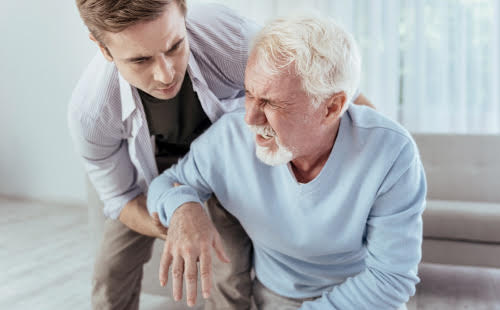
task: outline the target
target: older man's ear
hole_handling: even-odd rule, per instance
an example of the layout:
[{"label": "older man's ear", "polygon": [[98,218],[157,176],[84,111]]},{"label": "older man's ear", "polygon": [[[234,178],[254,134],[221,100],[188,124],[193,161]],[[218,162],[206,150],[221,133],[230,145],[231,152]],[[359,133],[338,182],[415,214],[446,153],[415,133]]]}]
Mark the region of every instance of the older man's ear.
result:
[{"label": "older man's ear", "polygon": [[336,121],[338,119],[343,108],[346,103],[347,98],[346,94],[342,91],[337,93],[336,93],[331,96],[326,103],[325,108],[326,108],[325,113],[325,118],[328,120]]}]

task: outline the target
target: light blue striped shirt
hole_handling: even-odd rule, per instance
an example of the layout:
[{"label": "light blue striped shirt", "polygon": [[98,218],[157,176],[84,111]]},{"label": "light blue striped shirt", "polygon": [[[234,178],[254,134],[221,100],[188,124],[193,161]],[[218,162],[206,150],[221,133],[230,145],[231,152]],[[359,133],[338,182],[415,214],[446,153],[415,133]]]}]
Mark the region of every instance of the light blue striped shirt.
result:
[{"label": "light blue striped shirt", "polygon": [[[214,192],[222,205],[238,219],[253,242],[254,250],[254,264],[256,275],[265,286],[280,295],[293,298],[321,297],[311,302],[304,303],[301,309],[397,309],[413,295],[418,282],[417,269],[421,257],[422,225],[421,215],[425,206],[426,188],[425,176],[416,145],[407,131],[372,109],[351,105],[342,117],[337,139],[328,160],[318,176],[307,184],[299,184],[287,165],[273,167],[261,163],[255,155],[254,136],[244,123],[243,113],[232,113],[224,116],[193,143],[190,151],[178,164],[167,170],[152,182],[148,194],[148,208],[150,213],[159,212],[161,222],[167,226],[174,211],[185,202],[205,200]],[[174,181],[185,185],[174,188]]]},{"label": "light blue striped shirt", "polygon": [[[77,151],[83,159],[85,167],[91,181],[105,205],[104,210],[105,215],[116,219],[126,203],[141,193],[145,193],[150,182],[158,174],[153,149],[153,142],[150,136],[144,112],[137,89],[124,80],[113,63],[107,61],[99,52],[84,72],[73,93],[69,107],[69,128]],[[205,112],[212,122],[218,119],[222,114],[242,107],[244,98],[244,73],[248,56],[249,42],[258,29],[256,25],[238,16],[230,10],[220,5],[198,5],[189,9],[186,21],[190,52],[187,71]]]}]

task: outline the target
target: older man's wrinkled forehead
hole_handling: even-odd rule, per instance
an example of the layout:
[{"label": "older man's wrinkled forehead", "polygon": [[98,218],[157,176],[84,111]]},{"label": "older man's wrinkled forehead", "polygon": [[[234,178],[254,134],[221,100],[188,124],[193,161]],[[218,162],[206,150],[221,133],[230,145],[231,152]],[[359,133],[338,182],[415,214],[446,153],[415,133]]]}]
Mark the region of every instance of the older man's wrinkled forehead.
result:
[{"label": "older man's wrinkled forehead", "polygon": [[245,75],[245,86],[252,95],[264,99],[291,104],[296,98],[305,96],[305,92],[302,86],[302,80],[295,72],[293,63],[285,67],[280,68],[269,63],[265,58],[261,57],[261,54],[254,51],[250,54]]}]

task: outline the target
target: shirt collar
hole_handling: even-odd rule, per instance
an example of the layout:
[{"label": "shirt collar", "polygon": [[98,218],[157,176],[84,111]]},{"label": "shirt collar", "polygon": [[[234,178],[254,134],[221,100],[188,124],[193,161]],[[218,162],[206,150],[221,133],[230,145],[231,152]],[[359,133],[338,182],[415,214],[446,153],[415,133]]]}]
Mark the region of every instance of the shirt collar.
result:
[{"label": "shirt collar", "polygon": [[121,75],[122,74],[118,73],[119,76],[120,94],[122,106],[122,121],[124,121],[133,113],[137,106],[136,103],[135,96],[137,93],[137,89],[129,84]]},{"label": "shirt collar", "polygon": [[193,86],[196,87],[195,85],[199,83],[203,83],[205,85],[207,84],[202,74],[198,64],[195,58],[194,57],[192,52],[190,52],[187,69],[187,73],[188,73],[193,83]]},{"label": "shirt collar", "polygon": [[[139,95],[137,89],[129,84],[122,76],[119,72],[118,72],[120,89],[120,94],[122,106],[122,121],[124,121],[134,112],[137,107],[137,104],[139,104]],[[206,82],[203,76],[196,60],[190,51],[189,58],[187,68],[187,72],[193,82],[193,86],[198,83],[202,83],[206,85]]]}]

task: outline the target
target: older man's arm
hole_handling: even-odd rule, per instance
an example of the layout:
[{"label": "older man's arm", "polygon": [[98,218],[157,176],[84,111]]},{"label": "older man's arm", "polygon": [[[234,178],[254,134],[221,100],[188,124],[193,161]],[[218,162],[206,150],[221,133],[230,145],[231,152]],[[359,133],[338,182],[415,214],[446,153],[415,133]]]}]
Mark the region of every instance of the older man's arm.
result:
[{"label": "older man's arm", "polygon": [[366,269],[356,276],[349,278],[330,292],[324,293],[322,297],[312,302],[305,302],[300,309],[304,310],[323,309],[396,309],[406,302],[415,291],[415,286],[419,281],[417,270],[421,257],[422,229],[422,220],[421,215],[425,207],[426,185],[424,172],[416,149],[412,143],[408,143],[382,184],[375,202],[369,215],[366,225],[366,246],[367,250]]},{"label": "older man's arm", "polygon": [[[178,301],[182,298],[183,278],[186,285],[187,304],[193,306],[196,302],[198,271],[197,262],[199,260],[202,291],[204,298],[209,298],[212,280],[211,265],[212,256],[211,252],[213,248],[221,262],[230,262],[223,248],[220,236],[202,206],[202,201],[206,201],[213,191],[198,169],[196,157],[200,139],[192,144],[190,152],[175,165],[153,180],[148,191],[147,205],[150,214],[158,213],[161,223],[169,228],[161,260],[159,274],[160,283],[164,286],[167,281],[169,269],[172,268],[172,282],[174,299]],[[206,138],[202,140],[211,143]],[[175,187],[176,183],[182,184]]]}]

